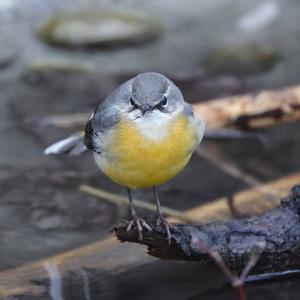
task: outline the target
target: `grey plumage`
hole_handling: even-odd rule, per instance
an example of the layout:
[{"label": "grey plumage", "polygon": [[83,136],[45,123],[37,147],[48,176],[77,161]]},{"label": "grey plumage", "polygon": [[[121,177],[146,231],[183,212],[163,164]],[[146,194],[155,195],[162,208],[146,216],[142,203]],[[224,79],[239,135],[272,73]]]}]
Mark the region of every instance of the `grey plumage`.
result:
[{"label": "grey plumage", "polygon": [[136,102],[141,105],[146,103],[150,105],[157,103],[162,100],[164,95],[167,91],[168,86],[170,81],[164,76],[160,74],[154,73],[143,73],[135,77],[132,81],[131,96],[134,100]]},{"label": "grey plumage", "polygon": [[194,112],[192,105],[185,103],[184,106],[184,111],[185,113],[188,117],[190,121],[190,122],[195,124],[196,131],[198,142],[197,146],[199,144],[200,144],[203,138],[205,130],[205,127],[206,125],[204,120],[197,117],[195,117]]},{"label": "grey plumage", "polygon": [[[112,130],[122,117],[138,119],[148,110],[152,111],[158,109],[163,113],[171,115],[177,111],[183,110],[193,124],[194,123],[197,129],[199,144],[202,139],[205,125],[203,121],[195,117],[192,106],[184,101],[183,95],[176,85],[166,77],[157,73],[149,72],[140,74],[124,83],[119,87],[100,104],[86,125],[84,135],[85,136],[76,134],[54,144],[45,150],[45,154],[70,154],[74,155],[79,154],[88,149],[100,154],[105,150],[103,141],[106,135]],[[165,96],[167,99],[167,105],[159,106]],[[132,99],[139,109],[133,109],[131,101]],[[147,105],[145,112],[142,105]]]},{"label": "grey plumage", "polygon": [[[87,123],[85,129],[85,135],[84,142],[87,148],[97,153],[101,153],[103,151],[102,142],[103,138],[103,134],[116,125],[120,119],[120,114],[118,106],[120,105],[120,102],[128,101],[128,97],[130,97],[129,86],[132,80],[126,82],[119,87],[100,104],[93,114],[90,119]],[[128,90],[128,93],[125,92]]]}]

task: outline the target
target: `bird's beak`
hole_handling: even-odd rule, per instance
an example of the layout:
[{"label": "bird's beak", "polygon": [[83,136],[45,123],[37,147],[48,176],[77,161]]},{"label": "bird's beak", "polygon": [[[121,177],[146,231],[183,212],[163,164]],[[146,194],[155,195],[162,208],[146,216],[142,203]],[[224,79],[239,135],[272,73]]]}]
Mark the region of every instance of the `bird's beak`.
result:
[{"label": "bird's beak", "polygon": [[142,104],[139,108],[142,113],[142,115],[143,115],[147,112],[152,110],[152,106],[146,103]]}]

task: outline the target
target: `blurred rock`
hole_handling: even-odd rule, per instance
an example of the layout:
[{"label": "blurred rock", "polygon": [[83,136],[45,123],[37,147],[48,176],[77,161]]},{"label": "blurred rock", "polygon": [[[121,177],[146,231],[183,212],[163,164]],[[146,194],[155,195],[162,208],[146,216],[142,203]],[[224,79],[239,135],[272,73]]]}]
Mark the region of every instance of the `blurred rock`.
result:
[{"label": "blurred rock", "polygon": [[245,86],[243,80],[242,80],[236,76],[226,75],[211,76],[203,75],[204,76],[199,76],[177,80],[175,81],[182,91],[185,97],[188,101],[192,103],[196,103],[202,100],[206,100],[210,99],[219,98],[227,96],[239,94],[245,92]]},{"label": "blurred rock", "polygon": [[268,47],[263,47],[248,45],[248,46],[228,48],[222,48],[211,51],[202,61],[203,67],[207,69],[209,72],[221,74],[228,73],[239,74],[243,75],[255,74],[267,71],[271,69],[278,60],[279,56],[277,52],[273,49]]},{"label": "blurred rock", "polygon": [[103,10],[105,11],[83,11],[62,15],[55,17],[43,26],[38,33],[39,37],[49,44],[61,47],[71,48],[94,47],[108,47],[127,44],[133,44],[148,41],[159,37],[162,32],[162,28],[157,20],[141,14],[131,13],[126,13],[120,12]]},{"label": "blurred rock", "polygon": [[51,80],[59,81],[63,79],[76,76],[80,76],[84,77],[88,76],[92,76],[93,70],[92,66],[83,63],[58,60],[45,59],[43,60],[35,61],[26,69],[22,75],[22,79],[29,83],[35,83],[39,84],[44,81]]},{"label": "blurred rock", "polygon": [[35,223],[36,227],[42,230],[46,230],[58,228],[62,228],[64,224],[63,219],[61,216],[47,216],[49,217],[45,217]]},{"label": "blurred rock", "polygon": [[31,72],[46,72],[44,73],[51,72],[68,73],[87,72],[91,72],[94,70],[92,66],[91,65],[77,62],[58,60],[52,60],[48,58],[43,60],[35,61],[30,65],[29,70]]},{"label": "blurred rock", "polygon": [[3,47],[1,44],[0,53],[0,69],[3,69],[12,65],[17,58],[17,52],[15,49],[11,49],[11,47]]}]

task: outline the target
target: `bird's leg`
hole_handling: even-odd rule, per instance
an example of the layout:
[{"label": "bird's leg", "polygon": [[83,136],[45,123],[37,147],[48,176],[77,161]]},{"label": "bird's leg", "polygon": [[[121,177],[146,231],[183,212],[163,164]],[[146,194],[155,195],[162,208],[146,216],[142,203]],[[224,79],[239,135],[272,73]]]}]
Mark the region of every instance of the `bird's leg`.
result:
[{"label": "bird's leg", "polygon": [[157,226],[161,224],[165,229],[167,236],[168,241],[169,245],[171,243],[171,239],[170,226],[163,215],[161,208],[159,199],[156,187],[153,187],[153,191],[155,196],[156,202],[156,208],[157,206],[156,215],[156,224]]},{"label": "bird's leg", "polygon": [[147,229],[150,233],[152,231],[151,227],[142,219],[138,217],[136,211],[134,207],[133,202],[131,191],[128,187],[127,189],[127,191],[130,207],[131,215],[132,219],[129,223],[128,228],[127,226],[127,231],[130,231],[133,225],[136,224],[138,233],[138,237],[140,241],[141,240],[143,239],[143,233],[142,235],[143,227]]}]

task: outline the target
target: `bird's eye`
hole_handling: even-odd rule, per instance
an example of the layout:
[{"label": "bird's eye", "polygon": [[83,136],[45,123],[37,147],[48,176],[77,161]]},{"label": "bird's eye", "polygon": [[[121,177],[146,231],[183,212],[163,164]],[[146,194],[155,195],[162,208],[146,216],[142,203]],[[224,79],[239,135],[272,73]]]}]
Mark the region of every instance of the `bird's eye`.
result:
[{"label": "bird's eye", "polygon": [[131,96],[130,101],[130,102],[134,109],[137,109],[138,107],[138,106],[135,102]]},{"label": "bird's eye", "polygon": [[164,96],[162,101],[160,102],[160,106],[165,106],[167,103],[167,98],[168,97]]},{"label": "bird's eye", "polygon": [[163,111],[163,109],[167,104],[167,98],[165,95],[162,100],[156,105],[156,108],[161,111]]}]

